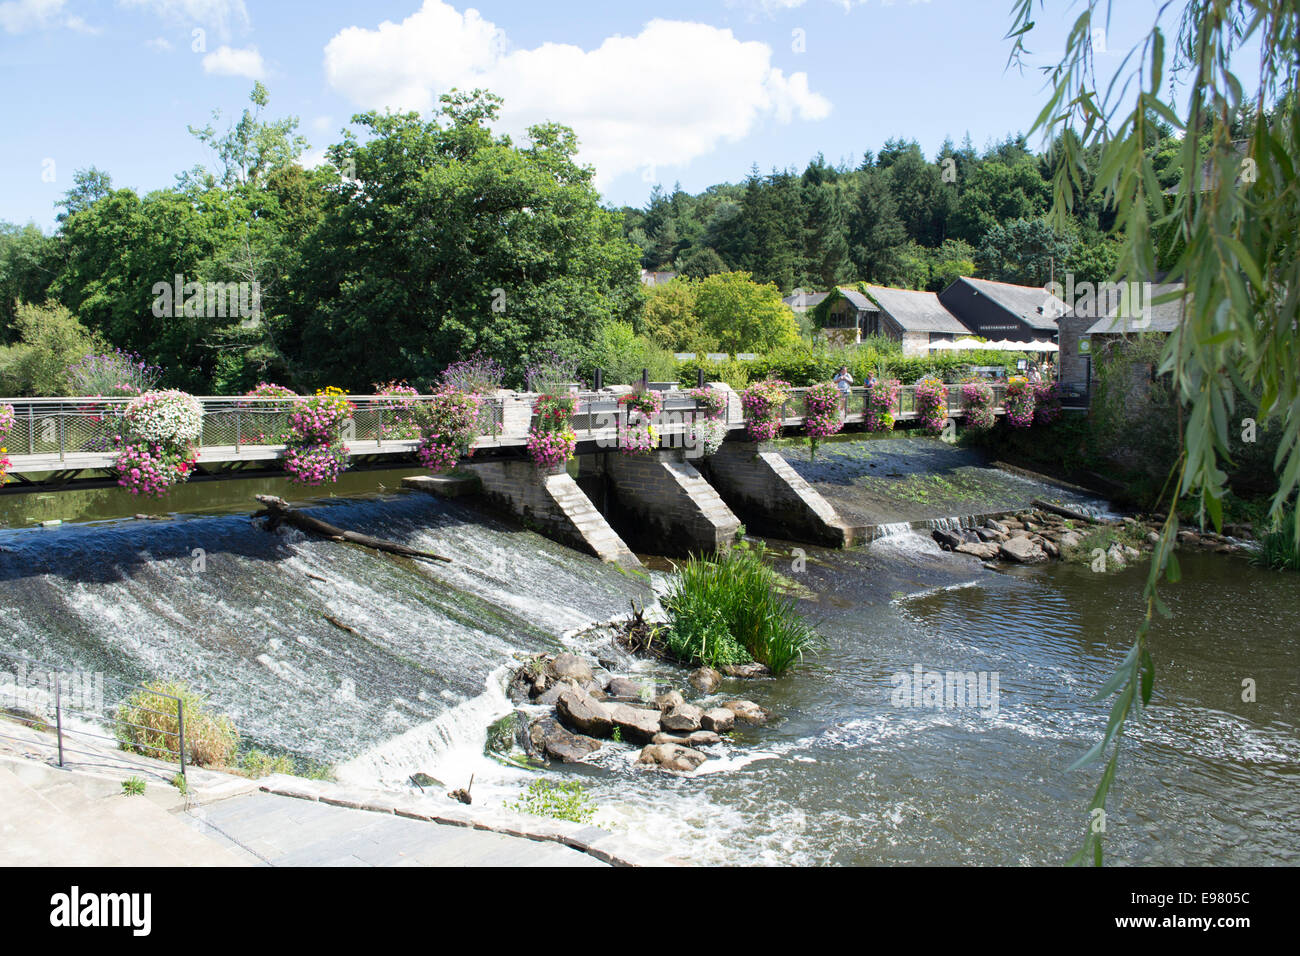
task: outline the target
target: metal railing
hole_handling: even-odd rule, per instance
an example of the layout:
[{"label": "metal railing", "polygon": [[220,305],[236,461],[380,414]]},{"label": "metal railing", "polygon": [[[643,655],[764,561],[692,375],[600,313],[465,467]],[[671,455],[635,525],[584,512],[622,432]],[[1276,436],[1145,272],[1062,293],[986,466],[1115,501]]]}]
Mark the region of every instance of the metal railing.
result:
[{"label": "metal railing", "polygon": [[[0,398],[0,404],[14,405],[14,425],[6,441],[10,456],[37,456],[62,462],[74,454],[112,454],[123,426],[123,415],[130,398]],[[295,398],[226,397],[198,397],[203,409],[199,447],[233,449],[236,456],[248,447],[274,448],[283,447]],[[415,415],[418,408],[433,402],[434,396],[347,396],[354,413],[343,429],[343,442],[353,454],[367,454],[368,447],[379,450],[385,442],[413,442],[419,438]],[[480,406],[480,439],[525,438],[531,419],[531,398],[523,394],[517,399],[489,398]],[[614,419],[625,425],[617,397],[606,392],[578,392],[572,427],[581,439],[611,425]],[[666,412],[672,414],[698,414],[699,408],[686,390],[663,390]],[[782,413],[784,423],[796,424],[804,418],[806,387],[793,388]],[[867,389],[861,386],[852,388],[843,405],[846,416],[866,415]],[[915,386],[901,386],[894,415],[908,417],[916,414]],[[948,413],[958,416],[964,412],[960,387],[948,386]],[[1001,409],[1006,385],[992,384],[995,409]],[[515,417],[515,427],[507,429],[507,405],[522,405]]]},{"label": "metal railing", "polygon": [[[184,707],[181,699],[143,686],[109,678],[100,673],[56,667],[15,654],[0,652],[0,733],[0,738],[23,744],[45,746],[57,751],[58,765],[62,768],[67,754],[105,759],[128,738],[135,753],[161,760],[177,760],[181,777],[185,777],[187,768]],[[28,726],[40,733],[23,737],[6,734],[4,719]],[[149,714],[174,724],[175,729],[134,722],[127,715],[147,719]],[[115,746],[107,751],[76,749],[90,740],[107,741]],[[161,701],[162,710],[144,706],[142,699]],[[106,703],[106,687],[113,688],[114,703]],[[52,728],[54,740],[47,742],[40,738]],[[70,726],[70,722],[84,723],[86,727]],[[112,729],[112,735],[96,731]]]}]

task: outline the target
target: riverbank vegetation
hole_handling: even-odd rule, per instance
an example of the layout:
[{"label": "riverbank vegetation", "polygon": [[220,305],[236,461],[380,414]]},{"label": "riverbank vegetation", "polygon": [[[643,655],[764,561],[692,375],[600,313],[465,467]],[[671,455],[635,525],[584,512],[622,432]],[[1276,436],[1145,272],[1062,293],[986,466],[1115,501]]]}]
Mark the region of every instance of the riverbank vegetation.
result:
[{"label": "riverbank vegetation", "polygon": [[716,668],[757,661],[778,675],[798,663],[816,647],[817,634],[799,613],[793,600],[782,593],[778,574],[765,562],[765,549],[741,541],[728,552],[715,558],[693,557],[680,567],[671,591],[661,602],[670,621],[663,637],[670,654],[682,662]]},{"label": "riverbank vegetation", "polygon": [[184,725],[186,764],[256,778],[278,773],[295,775],[316,779],[327,779],[331,773],[328,766],[296,761],[286,754],[270,754],[255,748],[240,750],[240,736],[230,717],[212,711],[206,697],[183,682],[157,680],[146,682],[123,702],[117,710],[115,734],[123,750],[166,762],[178,760],[180,734],[176,700],[180,699]]}]

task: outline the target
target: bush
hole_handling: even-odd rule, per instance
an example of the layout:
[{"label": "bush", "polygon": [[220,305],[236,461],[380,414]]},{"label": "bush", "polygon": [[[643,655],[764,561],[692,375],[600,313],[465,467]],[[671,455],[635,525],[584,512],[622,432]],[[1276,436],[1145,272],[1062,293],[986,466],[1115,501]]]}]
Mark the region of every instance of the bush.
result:
[{"label": "bush", "polygon": [[670,621],[665,643],[672,654],[685,663],[716,667],[756,660],[778,675],[802,660],[804,652],[815,646],[816,634],[795,609],[794,602],[778,592],[778,575],[764,563],[765,550],[740,544],[724,555],[715,559],[692,558],[680,568],[672,589],[662,603]]},{"label": "bush", "polygon": [[149,391],[155,386],[161,373],[161,368],[149,365],[137,354],[119,349],[101,354],[89,354],[67,369],[67,390],[69,395],[84,396],[102,396],[109,397],[141,394]]},{"label": "bush", "polygon": [[1300,548],[1297,548],[1295,535],[1296,509],[1294,505],[1283,512],[1281,520],[1260,538],[1260,550],[1251,558],[1255,563],[1276,570],[1300,571]]},{"label": "bush", "polygon": [[530,784],[519,801],[505,804],[509,808],[523,813],[580,823],[589,823],[594,817],[596,810],[581,783],[574,781],[556,784],[539,780]]},{"label": "bush", "polygon": [[118,709],[116,735],[124,750],[169,762],[175,759],[179,735],[175,698],[180,698],[185,727],[185,752],[187,765],[225,767],[232,762],[238,743],[238,735],[229,717],[208,712],[206,698],[181,682],[151,681],[130,695]]},{"label": "bush", "polygon": [[0,394],[53,396],[64,394],[67,389],[68,367],[92,351],[104,347],[99,337],[79,323],[75,316],[64,306],[53,304],[39,306],[22,303],[18,306],[14,325],[19,337],[19,343],[0,347]]}]

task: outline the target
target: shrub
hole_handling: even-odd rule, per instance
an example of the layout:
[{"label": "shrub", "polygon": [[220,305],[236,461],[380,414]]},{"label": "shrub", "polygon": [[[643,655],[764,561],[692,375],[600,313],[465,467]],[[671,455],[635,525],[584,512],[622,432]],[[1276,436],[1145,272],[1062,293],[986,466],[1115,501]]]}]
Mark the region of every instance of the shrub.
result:
[{"label": "shrub", "polygon": [[916,410],[924,431],[935,436],[941,433],[947,420],[948,413],[947,398],[947,390],[943,382],[933,377],[926,377],[918,381],[915,388]]},{"label": "shrub", "polygon": [[441,377],[444,389],[456,392],[483,395],[492,393],[500,388],[505,376],[504,370],[500,364],[476,351],[470,357],[451,364],[443,372]]},{"label": "shrub", "polygon": [[238,734],[227,716],[210,714],[205,697],[180,682],[153,681],[146,683],[123,702],[117,712],[116,735],[124,750],[167,761],[175,759],[179,735],[175,697],[180,699],[185,727],[185,751],[187,764],[199,766],[225,766],[231,764],[238,742]]},{"label": "shrub", "polygon": [[67,369],[67,390],[70,395],[111,397],[144,394],[153,388],[161,374],[161,368],[148,365],[138,354],[118,349],[112,352],[89,354]]},{"label": "shrub", "polygon": [[1297,548],[1294,532],[1296,519],[1296,508],[1294,505],[1283,512],[1280,520],[1259,539],[1259,550],[1252,557],[1252,561],[1260,565],[1277,570],[1300,571],[1300,548]]},{"label": "shrub", "polygon": [[789,397],[789,382],[769,378],[746,387],[741,394],[741,402],[745,415],[748,434],[751,441],[760,442],[769,441],[779,435],[782,425],[782,409]]},{"label": "shrub", "polygon": [[540,352],[537,359],[526,368],[525,375],[526,388],[530,391],[542,393],[560,393],[566,391],[571,384],[577,381],[578,358],[561,355],[558,351],[548,349]]},{"label": "shrub", "polygon": [[897,409],[902,383],[896,379],[882,380],[878,379],[869,389],[867,407],[867,429],[872,432],[892,431],[895,422],[893,411]]},{"label": "shrub", "polygon": [[434,394],[430,402],[415,409],[414,418],[420,439],[416,455],[425,467],[436,472],[454,467],[460,457],[470,455],[472,443],[479,430],[480,407],[482,399],[479,394],[457,391],[447,388]]},{"label": "shrub", "polygon": [[555,784],[547,781],[539,780],[530,784],[518,801],[505,804],[509,808],[523,813],[580,823],[588,823],[595,817],[596,809],[580,782],[574,781]]},{"label": "shrub", "polygon": [[572,418],[576,405],[574,397],[567,394],[560,395],[544,394],[539,396],[534,405],[534,420],[530,428],[527,448],[536,467],[547,469],[558,468],[572,457],[576,448],[577,439],[572,427]]},{"label": "shrub", "polygon": [[1023,428],[1034,424],[1035,396],[1033,388],[1024,376],[1012,376],[1007,383],[1004,402],[1006,420],[1012,427]]},{"label": "shrub", "polygon": [[670,652],[686,663],[715,667],[744,662],[751,658],[768,666],[777,675],[802,660],[804,652],[815,646],[816,634],[798,613],[792,600],[779,593],[777,574],[763,562],[765,552],[740,543],[722,556],[710,559],[692,558],[680,568],[671,590],[662,603],[670,623],[665,639]]},{"label": "shrub", "polygon": [[842,392],[832,383],[824,382],[809,388],[805,395],[805,430],[809,438],[811,454],[815,457],[818,440],[840,432],[843,426],[843,417],[841,413]]},{"label": "shrub", "polygon": [[289,415],[282,466],[288,478],[296,483],[311,485],[335,482],[346,467],[349,450],[342,442],[342,434],[346,423],[352,419],[355,409],[338,388],[331,387],[319,391],[313,396],[297,399]]},{"label": "shrub", "polygon": [[962,398],[965,411],[964,428],[970,431],[986,432],[994,426],[996,418],[993,408],[993,389],[988,383],[976,379],[961,384]]},{"label": "shrub", "polygon": [[7,471],[11,464],[7,456],[7,449],[4,445],[5,441],[13,426],[15,418],[14,407],[10,404],[2,404],[0,408],[0,485],[4,484],[7,479]]},{"label": "shrub", "polygon": [[1034,403],[1034,424],[1039,425],[1047,425],[1052,423],[1060,417],[1062,409],[1058,382],[1052,381],[1032,384]]},{"label": "shrub", "polygon": [[391,381],[386,383],[374,385],[374,394],[383,400],[378,403],[382,416],[382,434],[384,438],[399,439],[412,439],[419,436],[419,427],[416,421],[416,400],[419,395],[419,391],[403,382]]},{"label": "shrub", "polygon": [[185,481],[191,473],[197,457],[195,446],[202,433],[203,410],[201,403],[191,395],[175,390],[140,394],[128,404],[122,417],[122,431],[116,436],[117,452],[113,467],[118,476],[118,483],[132,494],[162,496],[175,484]]}]

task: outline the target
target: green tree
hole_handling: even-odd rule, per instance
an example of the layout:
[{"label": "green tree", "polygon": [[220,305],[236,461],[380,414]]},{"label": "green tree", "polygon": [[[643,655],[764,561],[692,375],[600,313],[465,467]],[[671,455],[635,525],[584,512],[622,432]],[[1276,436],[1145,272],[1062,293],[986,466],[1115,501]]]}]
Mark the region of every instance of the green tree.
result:
[{"label": "green tree", "polygon": [[276,331],[277,340],[307,383],[359,387],[396,378],[429,383],[446,364],[477,350],[507,366],[517,382],[530,356],[548,347],[586,355],[602,320],[634,318],[642,299],[637,249],[624,239],[618,217],[601,207],[588,169],[573,162],[578,142],[570,129],[552,124],[531,127],[526,144],[517,146],[489,131],[501,100],[477,91],[444,95],[440,112],[428,123],[415,114],[364,113],[354,118],[366,138],[351,133],[329,150],[335,169],[353,174],[327,194],[322,221],[312,233],[292,277],[288,320]]},{"label": "green tree", "polygon": [[104,347],[102,341],[78,322],[69,310],[56,303],[40,305],[21,303],[16,308],[15,326],[19,339],[17,343],[0,347],[0,393],[7,395],[35,395],[50,396],[66,394],[67,368],[87,355]]},{"label": "green tree", "polygon": [[718,347],[717,337],[704,328],[696,312],[696,293],[700,282],[679,277],[649,290],[646,296],[641,322],[642,329],[649,338],[664,348],[674,351],[716,351]]},{"label": "green tree", "polygon": [[1019,219],[994,225],[984,237],[978,251],[978,264],[982,278],[1031,286],[1047,285],[1054,273],[1064,273],[1066,260],[1074,248],[1075,240],[1068,224],[1065,232],[1058,231],[1045,218],[1031,220]]},{"label": "green tree", "polygon": [[798,327],[793,312],[783,303],[780,289],[774,284],[759,284],[747,272],[730,272],[707,277],[695,287],[695,312],[707,335],[717,342],[719,350],[730,352],[766,352],[798,342]]},{"label": "green tree", "polygon": [[15,333],[13,326],[19,302],[43,302],[57,269],[57,240],[47,236],[34,223],[21,227],[5,222],[0,222],[0,343],[10,340]]}]

